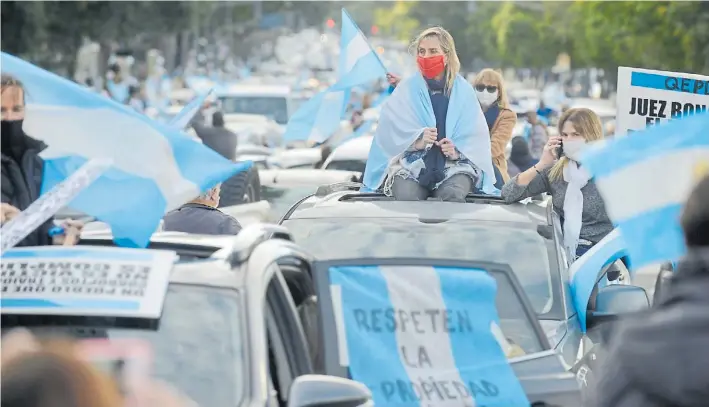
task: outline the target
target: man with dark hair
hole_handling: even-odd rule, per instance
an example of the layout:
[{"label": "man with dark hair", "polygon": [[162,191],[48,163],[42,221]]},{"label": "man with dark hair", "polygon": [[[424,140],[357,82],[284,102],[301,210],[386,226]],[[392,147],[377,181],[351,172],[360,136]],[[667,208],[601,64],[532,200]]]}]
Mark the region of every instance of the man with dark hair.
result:
[{"label": "man with dark hair", "polygon": [[619,323],[610,341],[608,353],[604,358],[604,363],[598,373],[598,389],[594,392],[595,402],[591,404],[600,407],[650,407],[671,406],[694,407],[706,406],[709,399],[709,292],[709,176],[705,175],[692,192],[685,205],[680,219],[688,249],[687,255],[680,261],[678,269],[669,281],[662,296],[656,299],[655,307],[643,314],[629,316]]}]

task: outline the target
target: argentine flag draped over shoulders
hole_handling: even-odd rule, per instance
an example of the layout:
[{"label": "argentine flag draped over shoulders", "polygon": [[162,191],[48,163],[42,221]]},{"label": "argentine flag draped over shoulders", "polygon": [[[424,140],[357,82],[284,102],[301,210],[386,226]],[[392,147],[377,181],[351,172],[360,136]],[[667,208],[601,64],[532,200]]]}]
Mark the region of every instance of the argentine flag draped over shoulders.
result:
[{"label": "argentine flag draped over shoulders", "polygon": [[173,127],[159,123],[125,106],[90,91],[79,85],[44,70],[16,57],[2,53],[2,72],[14,76],[24,83],[27,110],[23,128],[28,135],[49,145],[40,155],[45,160],[43,176],[42,193],[49,191],[91,159],[111,160],[113,166],[69,203],[70,207],[111,225],[114,240],[121,246],[145,247],[166,211],[173,209],[194,198],[204,191],[238,172],[249,168],[251,162],[235,164]]},{"label": "argentine flag draped over shoulders", "polygon": [[[384,182],[389,165],[408,149],[413,142],[421,135],[425,128],[436,128],[436,122],[427,85],[421,73],[417,73],[402,81],[383,105],[376,133],[370,151],[364,177],[364,190],[376,191]],[[473,88],[465,79],[458,75],[455,79],[450,96],[446,120],[446,137],[452,140],[457,149],[484,173],[483,192],[493,193],[495,178],[491,154],[489,130]]]},{"label": "argentine flag draped over shoulders", "polygon": [[284,141],[306,140],[316,143],[321,143],[328,139],[339,127],[341,118],[344,113],[352,88],[369,83],[385,76],[386,70],[378,55],[372,49],[364,35],[346,11],[342,8],[342,29],[341,33],[338,81],[328,89],[317,94],[297,110],[295,114],[289,119],[285,133],[283,137]]}]

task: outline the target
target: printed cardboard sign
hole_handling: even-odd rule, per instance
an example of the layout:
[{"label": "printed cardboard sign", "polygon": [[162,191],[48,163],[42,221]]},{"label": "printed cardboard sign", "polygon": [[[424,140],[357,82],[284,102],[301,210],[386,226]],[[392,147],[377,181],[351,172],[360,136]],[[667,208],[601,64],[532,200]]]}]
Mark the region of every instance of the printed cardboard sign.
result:
[{"label": "printed cardboard sign", "polygon": [[49,247],[16,248],[3,254],[1,263],[2,275],[2,287],[0,305],[3,314],[95,316],[118,316],[156,319],[160,317],[169,281],[169,275],[177,256],[174,252],[140,249],[84,247]]},{"label": "printed cardboard sign", "polygon": [[709,104],[709,76],[623,67],[618,67],[616,134],[625,134],[629,132],[642,130],[649,126],[701,112],[706,112]]}]

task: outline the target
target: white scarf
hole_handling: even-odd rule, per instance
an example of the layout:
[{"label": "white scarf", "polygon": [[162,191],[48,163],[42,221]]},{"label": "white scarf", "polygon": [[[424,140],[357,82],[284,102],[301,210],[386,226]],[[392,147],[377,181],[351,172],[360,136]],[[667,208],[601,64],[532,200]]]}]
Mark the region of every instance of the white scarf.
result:
[{"label": "white scarf", "polygon": [[590,174],[583,168],[579,167],[575,161],[570,160],[563,170],[563,175],[564,179],[568,184],[566,191],[563,205],[564,219],[563,229],[564,239],[564,246],[570,259],[576,259],[576,250],[578,245],[580,232],[582,225],[582,215],[584,199],[581,189],[585,186],[590,178]]}]

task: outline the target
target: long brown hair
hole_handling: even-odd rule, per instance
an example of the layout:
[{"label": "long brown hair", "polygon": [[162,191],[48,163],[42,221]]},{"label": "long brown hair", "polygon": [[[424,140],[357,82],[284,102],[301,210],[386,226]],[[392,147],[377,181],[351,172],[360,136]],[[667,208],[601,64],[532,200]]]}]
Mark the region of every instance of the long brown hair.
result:
[{"label": "long brown hair", "polygon": [[447,60],[446,87],[446,92],[451,93],[455,79],[460,70],[461,64],[456,51],[454,39],[448,31],[441,27],[431,27],[421,32],[413,42],[410,47],[412,50],[417,49],[421,41],[425,38],[436,37],[439,41],[442,49]]},{"label": "long brown hair", "polygon": [[54,341],[48,343],[39,350],[21,355],[10,360],[2,366],[3,376],[0,382],[3,406],[12,407],[122,407],[125,403],[115,383],[107,376],[77,358],[72,342]]},{"label": "long brown hair", "polygon": [[[588,142],[604,139],[602,124],[596,113],[587,108],[570,108],[559,118],[558,127],[560,134],[567,121],[573,124],[577,132]],[[567,157],[561,157],[550,170],[549,175],[550,180],[559,180],[562,176],[564,167],[568,164],[569,160]]]}]

